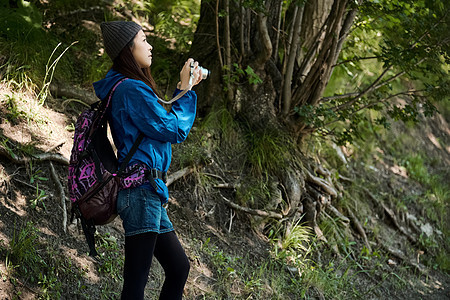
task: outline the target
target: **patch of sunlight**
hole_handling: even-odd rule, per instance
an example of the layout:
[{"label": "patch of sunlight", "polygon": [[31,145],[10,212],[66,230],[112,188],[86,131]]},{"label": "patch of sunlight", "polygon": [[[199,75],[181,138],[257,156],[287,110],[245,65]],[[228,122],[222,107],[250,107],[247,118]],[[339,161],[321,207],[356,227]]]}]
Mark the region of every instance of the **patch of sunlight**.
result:
[{"label": "patch of sunlight", "polygon": [[437,148],[442,150],[442,148],[438,140],[434,134],[430,133],[428,133],[427,136],[428,138],[434,146],[438,147]]},{"label": "patch of sunlight", "polygon": [[23,217],[27,214],[26,210],[27,206],[26,196],[25,196],[19,191],[15,191],[15,195],[13,198],[15,203],[11,203],[14,201],[9,201],[4,198],[4,197],[0,198],[0,204],[19,216]]},{"label": "patch of sunlight", "polygon": [[401,176],[405,178],[409,178],[406,168],[402,166],[395,164],[395,165],[390,167],[390,170],[395,174]]},{"label": "patch of sunlight", "polygon": [[51,236],[57,237],[57,234],[53,231],[51,230],[47,227],[40,227],[38,228],[40,232],[46,235]]},{"label": "patch of sunlight", "polygon": [[93,259],[86,254],[80,253],[75,249],[67,247],[68,246],[61,245],[60,248],[65,255],[80,269],[84,271],[84,276],[89,282],[94,283],[100,283],[100,278],[97,271],[97,268]]}]

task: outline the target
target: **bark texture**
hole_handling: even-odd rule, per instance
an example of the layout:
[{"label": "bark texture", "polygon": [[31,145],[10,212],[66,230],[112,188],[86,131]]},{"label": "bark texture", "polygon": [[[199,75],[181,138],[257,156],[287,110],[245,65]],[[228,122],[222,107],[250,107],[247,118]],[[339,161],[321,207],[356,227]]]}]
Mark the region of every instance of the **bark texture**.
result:
[{"label": "bark texture", "polygon": [[[306,105],[317,105],[329,80],[346,37],[356,15],[357,5],[348,0],[293,1],[288,8],[282,0],[266,0],[259,6],[244,6],[245,1],[215,0],[217,1],[202,1],[200,18],[191,50],[191,56],[200,61],[202,65],[212,71],[212,76],[196,89],[200,99],[199,103],[200,113],[206,113],[216,104],[220,103],[229,109],[253,131],[276,130],[289,133],[295,141],[305,128],[294,111],[295,107]],[[324,238],[317,224],[319,215],[339,196],[338,191],[327,172],[320,172],[321,168],[310,163],[298,164],[293,157],[298,154],[291,154],[292,160],[287,163],[287,168],[278,174],[269,174],[278,177],[271,187],[273,194],[278,196],[265,207],[267,213],[239,206],[230,200],[224,200],[230,207],[261,217],[289,220],[285,224],[291,224],[303,216],[320,238]],[[262,83],[255,84],[251,81],[258,76]],[[249,67],[256,75],[250,74]]]}]

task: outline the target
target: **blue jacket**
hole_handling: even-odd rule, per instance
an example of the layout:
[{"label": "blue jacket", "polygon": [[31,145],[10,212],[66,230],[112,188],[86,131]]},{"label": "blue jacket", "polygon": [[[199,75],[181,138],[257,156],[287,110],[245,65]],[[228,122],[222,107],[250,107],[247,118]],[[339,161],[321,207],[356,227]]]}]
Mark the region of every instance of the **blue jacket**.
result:
[{"label": "blue jacket", "polygon": [[[109,118],[113,139],[118,152],[119,163],[123,160],[137,138],[140,132],[144,133],[144,138],[129,164],[144,163],[150,168],[155,168],[166,173],[170,165],[172,152],[171,144],[183,142],[186,138],[195,121],[197,97],[194,91],[189,91],[182,97],[173,103],[170,112],[158,103],[156,95],[151,88],[141,81],[132,79],[127,79],[117,86],[111,101],[111,111]],[[97,98],[105,99],[114,84],[125,76],[114,70],[110,70],[105,78],[93,84]],[[163,204],[168,201],[168,188],[162,180],[156,178],[157,192]],[[176,95],[181,92],[178,88],[173,95]],[[146,188],[152,189],[150,185],[144,184]]]}]

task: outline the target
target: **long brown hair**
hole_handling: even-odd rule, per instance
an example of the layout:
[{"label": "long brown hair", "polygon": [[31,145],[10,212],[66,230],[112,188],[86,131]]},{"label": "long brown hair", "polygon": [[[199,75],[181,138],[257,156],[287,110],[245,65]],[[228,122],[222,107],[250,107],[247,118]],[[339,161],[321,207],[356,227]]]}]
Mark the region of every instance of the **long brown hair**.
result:
[{"label": "long brown hair", "polygon": [[158,97],[161,97],[157,87],[156,83],[152,77],[150,67],[144,68],[140,68],[133,55],[131,49],[135,43],[132,39],[122,50],[118,56],[114,59],[112,68],[117,71],[124,75],[125,77],[142,81],[153,90]]}]

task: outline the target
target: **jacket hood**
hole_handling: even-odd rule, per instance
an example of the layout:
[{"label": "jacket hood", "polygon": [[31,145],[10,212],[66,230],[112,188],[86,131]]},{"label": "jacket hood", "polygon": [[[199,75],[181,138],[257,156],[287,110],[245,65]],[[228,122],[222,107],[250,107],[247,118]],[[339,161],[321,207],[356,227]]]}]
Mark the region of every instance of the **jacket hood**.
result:
[{"label": "jacket hood", "polygon": [[106,98],[110,90],[113,88],[114,84],[124,77],[122,74],[112,69],[106,74],[105,78],[93,83],[94,90],[97,97],[102,100]]}]

